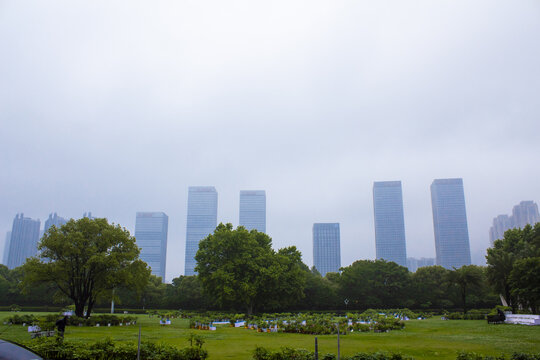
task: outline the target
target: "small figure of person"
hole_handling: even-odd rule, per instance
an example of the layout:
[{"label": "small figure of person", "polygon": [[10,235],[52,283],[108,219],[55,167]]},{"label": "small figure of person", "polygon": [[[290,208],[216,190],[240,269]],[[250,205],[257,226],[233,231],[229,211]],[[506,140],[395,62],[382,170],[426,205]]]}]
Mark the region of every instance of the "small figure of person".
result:
[{"label": "small figure of person", "polygon": [[58,329],[58,336],[63,339],[64,337],[65,328],[67,324],[68,318],[69,317],[65,316],[63,318],[55,322]]}]

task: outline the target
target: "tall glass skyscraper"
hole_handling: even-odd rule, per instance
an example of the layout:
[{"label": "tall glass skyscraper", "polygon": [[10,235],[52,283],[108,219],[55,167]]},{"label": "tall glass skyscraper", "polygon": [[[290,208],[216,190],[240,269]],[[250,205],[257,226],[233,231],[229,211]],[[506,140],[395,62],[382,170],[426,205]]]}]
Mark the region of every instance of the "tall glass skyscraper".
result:
[{"label": "tall glass skyscraper", "polygon": [[266,233],[266,195],[264,190],[257,190],[255,191],[240,191],[240,202],[239,221],[239,225],[244,226],[247,230],[251,230],[255,229],[260,232]]},{"label": "tall glass skyscraper", "polygon": [[165,281],[166,267],[167,242],[168,228],[168,216],[162,212],[137,212],[136,216],[135,235],[137,246],[141,248],[140,258],[148,264],[151,268],[152,274],[161,277],[162,281]]},{"label": "tall glass skyscraper", "polygon": [[189,187],[188,200],[188,210],[186,232],[185,272],[186,276],[195,274],[194,269],[196,265],[195,256],[198,249],[199,241],[215,231],[217,224],[217,206],[218,196],[215,187]]},{"label": "tall glass skyscraper", "polygon": [[471,260],[469,238],[465,204],[463,182],[461,178],[455,179],[438,179],[434,180],[431,186],[431,192],[433,219],[436,251],[436,263],[448,269],[458,268],[464,265],[471,265]]},{"label": "tall glass skyscraper", "polygon": [[22,213],[16,215],[12,227],[7,268],[12,269],[22,265],[25,263],[27,258],[35,256],[38,254],[37,245],[39,241],[40,231],[40,221],[27,218]]},{"label": "tall glass skyscraper", "polygon": [[386,181],[382,182],[374,182],[373,191],[374,214],[376,249],[376,255],[377,259],[383,259],[388,261],[392,261],[402,266],[407,266],[406,243],[404,221],[404,216],[401,181]]},{"label": "tall glass skyscraper", "polygon": [[313,253],[314,265],[321,275],[324,276],[329,272],[338,272],[341,266],[340,243],[340,232],[339,223],[315,223],[313,226]]},{"label": "tall glass skyscraper", "polygon": [[54,225],[58,228],[65,224],[67,221],[63,218],[57,215],[57,213],[51,213],[48,218],[45,222],[44,227],[44,233],[46,233],[49,228]]}]

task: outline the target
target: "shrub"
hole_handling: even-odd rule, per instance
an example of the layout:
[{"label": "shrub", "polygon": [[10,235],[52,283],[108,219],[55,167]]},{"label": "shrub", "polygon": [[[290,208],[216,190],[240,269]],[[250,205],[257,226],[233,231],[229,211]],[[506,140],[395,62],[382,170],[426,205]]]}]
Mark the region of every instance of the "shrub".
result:
[{"label": "shrub", "polygon": [[[75,359],[84,360],[104,359],[113,360],[118,360],[135,359],[137,354],[137,345],[132,343],[124,344],[117,344],[108,338],[104,340],[82,347],[78,344],[73,343],[56,338],[37,338],[39,339],[26,344],[31,349],[45,358],[53,360]],[[205,360],[208,356],[207,351],[199,347],[190,347],[179,349],[171,345],[159,344],[145,342],[141,344],[141,358],[145,359],[162,360]]]}]

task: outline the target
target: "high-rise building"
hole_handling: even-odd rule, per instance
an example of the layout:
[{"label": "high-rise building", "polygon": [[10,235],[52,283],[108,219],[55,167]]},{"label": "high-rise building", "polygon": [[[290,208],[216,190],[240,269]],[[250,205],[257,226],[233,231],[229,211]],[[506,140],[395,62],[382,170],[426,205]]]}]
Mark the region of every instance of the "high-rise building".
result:
[{"label": "high-rise building", "polygon": [[528,224],[534,225],[535,223],[540,222],[540,217],[538,208],[537,204],[532,201],[521,201],[518,205],[514,206],[512,212],[512,216],[513,226],[517,228],[524,228]]},{"label": "high-rise building", "polygon": [[40,230],[40,221],[29,218],[25,218],[23,214],[17,214],[13,222],[8,259],[8,268],[11,269],[15,268],[24,264],[29,257],[36,256],[38,252],[37,245],[39,240]]},{"label": "high-rise building", "polygon": [[210,234],[213,233],[217,225],[217,211],[218,195],[215,187],[206,186],[200,187],[189,187],[188,200],[188,210],[186,232],[185,272],[185,275],[194,275],[196,263],[195,258],[199,242]]},{"label": "high-rise building", "polygon": [[434,180],[431,186],[431,192],[433,219],[436,251],[436,264],[444,267],[448,269],[458,268],[464,265],[471,265],[471,260],[469,239],[463,183],[461,178],[455,179],[438,179]]},{"label": "high-rise building", "polygon": [[314,266],[323,277],[329,272],[338,272],[341,266],[340,243],[340,230],[339,223],[314,223],[313,228],[313,254]]},{"label": "high-rise building", "polygon": [[11,231],[7,231],[6,235],[3,252],[3,259],[2,264],[7,266],[8,262],[8,258],[10,245],[11,235]]},{"label": "high-rise building", "polygon": [[254,229],[260,232],[266,233],[266,195],[264,190],[256,190],[254,191],[240,191],[240,202],[239,221],[239,225],[243,226],[248,230],[252,230]]},{"label": "high-rise building", "polygon": [[489,235],[490,239],[490,243],[493,245],[494,241],[498,239],[502,239],[504,237],[504,233],[509,229],[513,227],[513,223],[512,218],[507,215],[500,215],[493,219],[493,225],[490,229]]},{"label": "high-rise building", "polygon": [[537,204],[532,201],[521,201],[518,205],[514,206],[512,212],[512,216],[504,215],[500,215],[493,219],[493,224],[489,232],[491,246],[495,240],[503,238],[506,231],[513,228],[523,228],[528,224],[533,225],[540,221],[540,216]]},{"label": "high-rise building", "polygon": [[373,191],[374,214],[376,249],[376,255],[377,259],[383,259],[388,261],[392,261],[402,266],[407,266],[406,245],[402,191],[401,181],[385,181],[383,182],[374,182]]},{"label": "high-rise building", "polygon": [[46,221],[45,220],[44,227],[44,233],[46,233],[49,228],[54,225],[58,228],[65,224],[67,220],[57,215],[57,213],[51,213]]},{"label": "high-rise building", "polygon": [[83,217],[84,218],[89,218],[90,220],[95,219],[95,218],[96,217],[92,216],[92,212],[84,212]]},{"label": "high-rise building", "polygon": [[407,257],[407,267],[410,272],[416,272],[418,269],[422,267],[431,266],[435,265],[435,259],[433,258],[413,258],[409,257],[408,259]]},{"label": "high-rise building", "polygon": [[161,277],[162,281],[165,281],[166,267],[167,242],[168,228],[168,216],[162,212],[137,212],[136,216],[135,235],[137,246],[141,248],[140,258],[148,264],[151,268],[152,274]]}]

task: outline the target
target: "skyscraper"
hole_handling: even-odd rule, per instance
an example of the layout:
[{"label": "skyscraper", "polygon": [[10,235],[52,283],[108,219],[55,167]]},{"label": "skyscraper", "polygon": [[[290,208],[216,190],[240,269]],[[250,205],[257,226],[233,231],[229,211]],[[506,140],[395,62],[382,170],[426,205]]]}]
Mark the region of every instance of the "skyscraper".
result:
[{"label": "skyscraper", "polygon": [[455,179],[438,179],[434,180],[431,186],[431,192],[433,219],[436,251],[436,263],[448,269],[458,268],[464,265],[471,265],[471,260],[468,229],[465,204],[463,182],[461,178]]},{"label": "skyscraper", "polygon": [[51,213],[48,218],[45,222],[44,227],[44,233],[46,233],[49,228],[54,225],[55,226],[59,228],[67,222],[66,219],[63,218],[57,215],[57,213]]},{"label": "skyscraper", "polygon": [[166,267],[167,242],[168,226],[168,216],[162,212],[137,212],[136,216],[135,235],[137,246],[141,248],[140,258],[148,264],[152,270],[152,274],[161,277],[162,281],[165,281]]},{"label": "skyscraper", "polygon": [[383,259],[388,261],[392,261],[402,266],[407,266],[406,245],[401,181],[386,181],[382,182],[374,182],[373,191],[374,215],[376,247],[376,255],[377,259]]},{"label": "skyscraper", "polygon": [[522,201],[517,205],[513,207],[512,214],[512,218],[513,226],[517,228],[524,228],[528,224],[534,225],[535,223],[540,222],[540,217],[538,208],[537,204],[532,201]]},{"label": "skyscraper", "polygon": [[11,269],[15,268],[24,264],[29,257],[36,256],[38,252],[37,247],[40,231],[40,221],[29,218],[25,218],[23,213],[17,214],[13,222],[8,259],[8,268]]},{"label": "skyscraper", "polygon": [[188,200],[188,210],[186,232],[185,272],[185,275],[195,275],[194,269],[196,265],[195,256],[198,249],[199,241],[215,231],[217,224],[217,206],[218,196],[215,187],[204,186],[206,187],[189,187]]},{"label": "skyscraper", "polygon": [[500,215],[493,219],[493,224],[489,232],[490,242],[493,246],[494,241],[498,239],[502,239],[506,230],[513,228],[513,223],[512,218],[507,215]]},{"label": "skyscraper", "polygon": [[266,233],[266,195],[264,190],[256,190],[254,191],[240,191],[240,201],[239,224],[243,226],[248,230],[256,229],[257,231]]},{"label": "skyscraper", "polygon": [[504,215],[500,215],[493,219],[493,224],[489,232],[490,242],[493,246],[495,240],[503,238],[506,231],[513,228],[523,228],[528,224],[533,225],[538,222],[540,222],[540,216],[537,204],[532,201],[521,201],[518,205],[514,206],[512,212],[512,216]]},{"label": "skyscraper", "polygon": [[315,223],[313,226],[313,253],[314,265],[321,275],[324,276],[329,272],[338,272],[341,266],[340,245],[340,232],[339,223]]},{"label": "skyscraper", "polygon": [[2,264],[7,266],[8,262],[8,258],[10,245],[11,235],[11,231],[7,231],[9,232],[6,232],[6,236],[4,245],[3,254],[3,259]]}]

